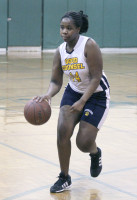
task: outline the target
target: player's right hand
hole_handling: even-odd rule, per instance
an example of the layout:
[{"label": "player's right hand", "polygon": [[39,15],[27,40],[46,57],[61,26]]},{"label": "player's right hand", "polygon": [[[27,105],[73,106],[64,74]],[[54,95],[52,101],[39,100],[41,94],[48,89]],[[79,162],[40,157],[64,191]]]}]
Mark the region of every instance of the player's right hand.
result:
[{"label": "player's right hand", "polygon": [[51,97],[47,95],[42,95],[40,96],[36,96],[32,99],[35,100],[37,102],[47,101],[49,104],[50,106],[51,102]]}]

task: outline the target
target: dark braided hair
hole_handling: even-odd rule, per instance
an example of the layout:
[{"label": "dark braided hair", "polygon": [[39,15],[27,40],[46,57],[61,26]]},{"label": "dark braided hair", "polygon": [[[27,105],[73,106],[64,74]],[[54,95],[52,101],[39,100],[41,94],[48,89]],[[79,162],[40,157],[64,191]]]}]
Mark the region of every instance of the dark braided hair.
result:
[{"label": "dark braided hair", "polygon": [[80,33],[79,31],[80,35],[82,33],[86,33],[88,29],[88,17],[87,15],[83,13],[83,11],[76,12],[72,11],[68,12],[60,19],[62,20],[64,18],[69,18],[73,20],[75,26],[78,28],[80,27]]}]

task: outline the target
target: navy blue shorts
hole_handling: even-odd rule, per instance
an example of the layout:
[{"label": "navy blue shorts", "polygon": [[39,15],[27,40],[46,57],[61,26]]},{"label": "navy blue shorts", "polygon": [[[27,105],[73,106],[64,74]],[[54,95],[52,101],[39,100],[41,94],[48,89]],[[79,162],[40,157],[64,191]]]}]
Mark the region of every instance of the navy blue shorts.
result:
[{"label": "navy blue shorts", "polygon": [[[101,91],[103,92],[98,92],[93,94],[88,100],[85,105],[83,109],[83,113],[80,120],[83,120],[91,124],[97,128],[100,129],[100,128],[103,124],[107,116],[109,108],[109,98],[107,98],[108,92],[106,95],[106,91]],[[63,96],[61,102],[60,107],[64,106],[65,105],[72,105],[81,98],[83,94],[76,92],[71,88],[69,84],[68,84],[66,88]]]}]

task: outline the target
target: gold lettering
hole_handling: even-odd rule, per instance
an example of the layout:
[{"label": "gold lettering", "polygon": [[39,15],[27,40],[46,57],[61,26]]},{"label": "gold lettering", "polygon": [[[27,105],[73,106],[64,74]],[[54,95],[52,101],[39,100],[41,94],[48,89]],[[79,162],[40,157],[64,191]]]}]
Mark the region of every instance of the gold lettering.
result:
[{"label": "gold lettering", "polygon": [[74,59],[74,63],[78,63],[78,58],[76,56]]},{"label": "gold lettering", "polygon": [[70,71],[71,69],[71,65],[68,65],[68,66],[67,70]]},{"label": "gold lettering", "polygon": [[77,69],[80,69],[80,65],[82,65],[78,63],[77,65]]},{"label": "gold lettering", "polygon": [[77,64],[74,64],[73,67],[73,69],[77,69]]},{"label": "gold lettering", "polygon": [[72,59],[68,59],[68,64],[71,64],[72,63]]},{"label": "gold lettering", "polygon": [[76,57],[72,58],[67,59],[67,57],[65,60],[65,64],[68,65],[66,64],[78,63],[78,58]]},{"label": "gold lettering", "polygon": [[85,69],[85,68],[81,62],[81,69]]},{"label": "gold lettering", "polygon": [[[80,69],[85,69],[85,68],[82,63],[76,63],[78,64],[72,64],[64,65],[63,64],[62,69],[65,71],[69,70],[67,71]],[[71,62],[73,60],[69,59],[67,59],[65,60],[66,64],[67,62]]]},{"label": "gold lettering", "polygon": [[79,76],[78,72],[76,72],[75,75],[76,80],[79,82],[81,82],[81,80]]},{"label": "gold lettering", "polygon": [[64,65],[63,64],[62,68],[65,72],[66,71],[66,67],[68,66]]}]

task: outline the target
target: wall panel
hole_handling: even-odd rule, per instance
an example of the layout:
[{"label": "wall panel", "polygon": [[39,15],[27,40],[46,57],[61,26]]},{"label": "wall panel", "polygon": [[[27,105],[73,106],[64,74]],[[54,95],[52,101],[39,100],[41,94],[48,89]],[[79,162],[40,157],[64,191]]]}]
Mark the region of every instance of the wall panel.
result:
[{"label": "wall panel", "polygon": [[83,10],[85,13],[86,1],[84,0],[68,0],[68,11],[77,11],[77,12],[81,10]]},{"label": "wall panel", "polygon": [[9,26],[8,31],[8,46],[41,46],[41,41],[42,13],[42,0],[37,1],[31,0],[20,0],[22,1],[16,0],[9,0],[9,16],[11,19],[11,20],[8,25]]},{"label": "wall panel", "polygon": [[60,20],[62,16],[63,16],[66,11],[67,13],[67,1],[61,0],[56,1],[52,0],[44,0],[44,19],[43,34],[44,38],[43,43],[43,48],[56,48],[62,41],[61,37],[60,36]]},{"label": "wall panel", "polygon": [[103,0],[87,0],[86,11],[89,17],[89,29],[87,35],[91,37],[96,40],[96,41],[100,46],[101,48],[103,44]]},{"label": "wall panel", "polygon": [[121,47],[137,47],[137,0],[120,0],[122,1],[122,5],[121,20]]},{"label": "wall panel", "polygon": [[[74,10],[77,11],[82,10],[88,14],[89,18],[89,29],[86,35],[91,37],[96,40],[100,47],[137,47],[137,0],[72,0],[57,0],[59,1],[51,0],[41,0],[37,1],[31,0],[0,0],[0,48],[7,48],[7,38],[9,38],[9,46],[16,46],[32,46],[43,45],[43,49],[50,49],[55,48],[62,42],[63,42],[60,36],[60,20],[64,13],[70,10]],[[7,1],[15,7],[9,11],[9,15],[14,21],[9,22],[9,29],[7,29],[7,14],[8,8]],[[43,2],[43,13],[42,13],[42,9],[39,2]],[[28,14],[30,21],[26,20],[26,13]],[[41,24],[41,18],[42,14],[43,14],[43,24]],[[38,12],[34,11],[33,6],[38,8],[37,10]],[[31,9],[29,9],[29,5],[32,3]],[[31,37],[32,33],[34,33],[35,37]],[[37,19],[36,16],[39,12],[39,17]],[[25,7],[26,11],[23,11]]]},{"label": "wall panel", "polygon": [[104,27],[103,32],[104,30],[103,37],[103,47],[119,47],[120,45],[120,25],[121,21],[120,17],[121,11],[121,4],[120,0],[104,0]]},{"label": "wall panel", "polygon": [[0,0],[0,48],[6,48],[7,46],[7,0]]}]

